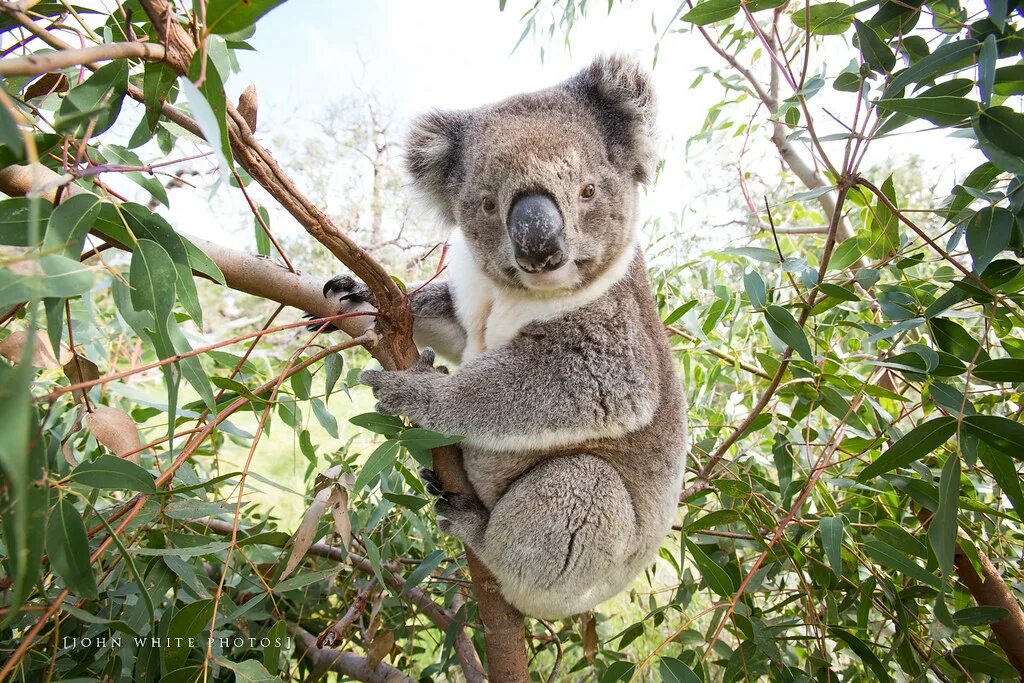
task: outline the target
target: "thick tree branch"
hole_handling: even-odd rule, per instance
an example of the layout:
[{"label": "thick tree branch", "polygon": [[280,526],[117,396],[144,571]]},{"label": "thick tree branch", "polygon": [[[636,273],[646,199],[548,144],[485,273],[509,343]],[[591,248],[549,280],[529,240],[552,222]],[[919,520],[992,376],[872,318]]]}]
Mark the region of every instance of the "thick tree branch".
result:
[{"label": "thick tree branch", "polygon": [[141,58],[152,61],[160,61],[164,59],[165,51],[163,45],[150,43],[113,43],[77,49],[63,50],[53,53],[34,55],[0,61],[0,76],[8,77],[15,76],[31,76],[73,66],[108,60],[123,58]]},{"label": "thick tree branch", "polygon": [[381,662],[374,667],[366,657],[332,649],[321,649],[317,647],[315,636],[296,624],[288,622],[286,626],[294,638],[297,651],[311,662],[313,669],[312,679],[319,679],[325,672],[332,671],[353,679],[367,683],[416,683],[415,680],[387,663]]},{"label": "thick tree branch", "polygon": [[[1006,610],[1007,616],[1003,619],[990,625],[992,630],[1009,661],[1018,671],[1024,681],[1024,611],[1007,586],[1000,573],[988,557],[981,553],[977,553],[981,566],[981,575],[977,570],[963,549],[963,544],[970,541],[965,537],[960,537],[957,542],[954,555],[954,569],[960,581],[969,591],[979,606],[995,606]],[[917,516],[925,530],[929,527],[934,513],[923,508],[917,508]]]},{"label": "thick tree branch", "polygon": [[[324,283],[321,278],[299,272],[294,273],[271,260],[185,234],[190,241],[207,254],[221,270],[229,288],[299,309],[319,317],[328,317],[338,313],[338,306],[323,296],[322,289]],[[55,184],[62,176],[43,166],[14,165],[0,169],[0,191],[10,196],[30,195],[36,187],[51,187],[42,196],[52,202]],[[366,319],[353,318],[336,321],[335,325],[351,336],[360,335],[366,326]],[[79,190],[72,185],[67,185],[69,195]],[[125,249],[126,245],[114,245]]]},{"label": "thick tree branch", "polygon": [[[379,312],[376,321],[380,341],[370,350],[386,369],[401,369],[409,366],[418,356],[412,337],[412,316],[407,299],[385,270],[371,258],[367,252],[349,238],[294,185],[269,153],[253,136],[246,119],[232,106],[227,105],[228,135],[234,159],[303,226],[312,237],[323,244],[372,290],[377,300]],[[503,681],[526,681],[528,677],[523,616],[502,599],[495,579],[470,551],[467,555],[486,635],[485,642],[492,678]],[[192,37],[178,22],[167,0],[142,0],[142,5],[164,45],[164,61],[180,75],[186,75],[196,50]],[[447,447],[433,451],[434,468],[445,487],[450,491],[473,493],[462,466],[458,448]],[[69,45],[34,24],[30,17],[16,9],[5,7],[3,11],[50,45],[60,50],[74,50]],[[166,104],[161,108],[164,115],[193,133],[202,136],[198,126],[185,114]],[[127,94],[138,101],[144,101],[143,92],[130,85]],[[307,310],[318,314],[317,308],[305,306]],[[308,293],[309,287],[299,289]],[[247,279],[236,273],[243,282]]]}]

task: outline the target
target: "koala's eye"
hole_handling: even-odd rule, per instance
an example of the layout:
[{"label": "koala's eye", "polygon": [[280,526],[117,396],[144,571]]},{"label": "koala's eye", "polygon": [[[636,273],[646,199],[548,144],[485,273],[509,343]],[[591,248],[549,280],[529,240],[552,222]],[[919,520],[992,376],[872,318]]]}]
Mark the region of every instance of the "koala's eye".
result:
[{"label": "koala's eye", "polygon": [[493,198],[489,197],[485,197],[482,202],[482,207],[485,212],[489,214],[494,212],[497,208],[496,202]]},{"label": "koala's eye", "polygon": [[596,188],[594,184],[588,184],[581,189],[580,196],[584,199],[589,199],[593,198],[596,192]]}]

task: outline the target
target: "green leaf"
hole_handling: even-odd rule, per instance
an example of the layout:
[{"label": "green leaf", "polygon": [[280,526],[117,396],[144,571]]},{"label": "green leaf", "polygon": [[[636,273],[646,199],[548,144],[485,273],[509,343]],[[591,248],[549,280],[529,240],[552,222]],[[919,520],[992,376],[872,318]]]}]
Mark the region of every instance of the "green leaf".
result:
[{"label": "green leaf", "polygon": [[46,529],[46,550],[52,567],[63,580],[67,588],[81,597],[93,599],[98,597],[95,579],[90,562],[90,552],[85,528],[79,513],[72,503],[65,498],[61,498],[51,512]]},{"label": "green leaf", "polygon": [[[148,192],[152,197],[165,206],[169,206],[169,199],[165,187],[155,176],[137,171],[120,173]],[[103,149],[104,156],[117,163],[126,166],[145,166],[142,160],[132,151],[120,145],[106,145]]]},{"label": "green leaf", "polygon": [[146,311],[152,314],[157,324],[156,334],[167,339],[167,343],[170,347],[170,341],[166,331],[166,321],[170,316],[175,300],[175,289],[168,284],[176,282],[176,271],[173,261],[164,248],[156,242],[146,239],[141,239],[134,250],[129,273],[129,280],[131,288],[131,303],[137,311]]},{"label": "green leaf", "polygon": [[623,660],[618,660],[609,665],[599,683],[615,683],[618,681],[630,681],[636,670],[636,665],[630,662]]},{"label": "green leaf", "polygon": [[399,442],[407,448],[414,449],[426,450],[459,443],[465,438],[462,436],[450,436],[424,429],[415,427],[405,430],[399,437]]},{"label": "green leaf", "polygon": [[756,309],[763,309],[767,304],[767,294],[766,285],[760,274],[755,271],[750,271],[744,274],[744,285],[747,295],[751,302],[752,307]]},{"label": "green leaf", "polygon": [[963,418],[963,428],[986,443],[1008,454],[1018,458],[1024,460],[1024,426],[1019,422],[1005,417],[993,415],[973,415]]},{"label": "green leaf", "polygon": [[999,653],[994,649],[978,644],[969,644],[956,647],[951,655],[958,663],[958,667],[972,674],[988,675],[997,678],[1011,678],[1015,679],[1019,677],[1019,672]]},{"label": "green leaf", "polygon": [[978,59],[978,86],[981,102],[986,107],[990,105],[994,88],[996,65],[998,54],[995,34],[989,34],[983,42]]},{"label": "green leaf", "polygon": [[693,558],[700,574],[712,591],[721,597],[730,598],[736,589],[731,577],[723,568],[716,563],[698,546],[690,541],[685,541],[686,547]]},{"label": "green leaf", "polygon": [[202,93],[186,77],[180,77],[179,86],[189,102],[191,112],[218,162],[222,175],[226,178],[231,177],[229,160],[230,148],[225,152],[224,143],[226,139],[226,120],[223,114],[218,115]]},{"label": "green leaf", "polygon": [[146,109],[146,122],[150,132],[155,131],[161,112],[161,106],[166,100],[176,78],[176,72],[163,62],[155,62],[147,61],[144,66],[143,84],[144,102]]},{"label": "green leaf", "polygon": [[829,296],[842,301],[852,302],[856,302],[861,299],[856,293],[851,290],[841,286],[828,283],[822,283],[818,286],[822,292]]},{"label": "green leaf", "polygon": [[732,509],[715,510],[687,524],[684,530],[688,533],[696,533],[702,530],[729,524],[738,521],[741,517],[740,513],[736,510]]},{"label": "green leaf", "polygon": [[840,35],[846,32],[854,20],[854,9],[842,2],[825,2],[796,10],[791,13],[791,17],[794,24],[801,28],[809,29],[810,33],[816,35]]},{"label": "green leaf", "polygon": [[209,0],[206,7],[206,27],[211,33],[220,34],[230,34],[239,32],[254,24],[260,18],[282,3],[286,0]]},{"label": "green leaf", "polygon": [[972,362],[976,359],[980,361],[989,359],[987,352],[981,347],[979,342],[970,335],[958,322],[945,318],[933,318],[928,321],[928,326],[936,345],[943,351],[965,362]]},{"label": "green leaf", "polygon": [[979,41],[972,39],[965,39],[952,42],[941,46],[931,53],[895,75],[883,94],[882,99],[887,99],[897,96],[905,90],[910,84],[927,82],[942,74],[946,73],[961,64],[969,61],[971,57],[980,50],[981,45]]},{"label": "green leaf", "polygon": [[334,567],[324,570],[295,575],[279,583],[273,588],[274,592],[283,593],[301,588],[335,576],[340,572],[340,567]]},{"label": "green leaf", "polygon": [[876,656],[870,646],[853,634],[838,627],[833,626],[829,626],[828,630],[830,635],[837,640],[841,641],[850,647],[863,662],[872,670],[879,680],[888,682],[892,680],[886,668]]},{"label": "green leaf", "polygon": [[9,575],[13,582],[5,602],[9,612],[0,621],[5,626],[19,617],[19,610],[39,576],[39,562],[43,548],[42,528],[46,525],[50,486],[37,483],[42,479],[46,458],[43,439],[29,439],[37,428],[29,389],[35,370],[30,361],[33,353],[35,336],[29,335],[20,360],[13,369],[0,362],[0,466],[3,470],[5,485],[0,487],[0,523],[3,529]]},{"label": "green leaf", "polygon": [[1024,158],[1024,114],[1020,114],[1005,105],[985,108],[980,115],[978,125],[985,137],[1008,154],[1018,158]]},{"label": "green leaf", "polygon": [[797,351],[804,360],[813,363],[813,355],[804,333],[790,313],[785,309],[776,305],[770,305],[765,308],[765,317],[774,334],[783,342]]},{"label": "green leaf", "polygon": [[863,61],[876,71],[886,73],[891,72],[896,63],[896,58],[892,51],[872,28],[858,20],[853,20]]},{"label": "green leaf", "polygon": [[442,550],[438,550],[433,552],[429,555],[410,573],[402,587],[401,593],[407,593],[410,589],[419,585],[440,563],[448,554]]},{"label": "green leaf", "polygon": [[16,197],[0,201],[0,244],[23,247],[32,247],[38,245],[44,233],[43,227],[48,220],[52,210],[51,204],[38,198]]},{"label": "green leaf", "polygon": [[352,489],[353,493],[357,493],[376,479],[384,470],[393,466],[396,460],[400,445],[397,440],[389,439],[380,445],[368,458],[359,470]]},{"label": "green leaf", "polygon": [[1024,492],[1021,485],[1021,479],[1009,454],[1000,449],[991,447],[986,443],[980,443],[977,451],[978,457],[1002,491],[1010,501],[1018,517],[1024,520]]},{"label": "green leaf", "polygon": [[83,138],[88,130],[90,137],[96,137],[110,128],[118,117],[128,85],[128,60],[121,59],[113,61],[99,68],[80,85],[67,92],[56,114],[54,125],[57,131],[78,138]]},{"label": "green leaf", "polygon": [[918,118],[923,118],[939,126],[950,126],[958,124],[979,112],[979,104],[975,101],[960,97],[946,96],[939,96],[927,97],[923,96],[914,98],[904,98],[882,99],[875,102],[876,106],[881,109],[904,114]]},{"label": "green leaf", "polygon": [[960,485],[960,466],[959,455],[954,453],[948,457],[942,469],[939,486],[939,500],[937,509],[928,530],[929,539],[943,576],[948,577],[952,575],[957,533],[957,515]]},{"label": "green leaf", "polygon": [[863,481],[922,459],[948,440],[956,432],[956,418],[942,416],[920,424],[896,442],[877,459],[862,470],[857,478]]},{"label": "green leaf", "polygon": [[270,639],[270,646],[263,650],[263,663],[267,671],[276,673],[281,670],[282,657],[284,644],[288,635],[287,628],[287,622],[282,619],[276,622],[272,628],[268,631],[266,637]]},{"label": "green leaf", "polygon": [[263,223],[255,216],[253,220],[256,245],[257,245],[257,253],[265,257],[270,256],[272,245],[268,232],[263,228],[263,224],[269,225],[269,213],[265,207],[259,206],[257,209],[259,216]]},{"label": "green leaf", "polygon": [[163,665],[164,670],[171,671],[178,669],[184,665],[193,646],[188,645],[190,638],[197,642],[206,643],[209,624],[214,615],[215,603],[211,598],[188,603],[175,613],[171,619],[167,632],[168,641],[163,647],[162,651]]},{"label": "green leaf", "polygon": [[318,398],[311,399],[311,405],[315,417],[328,434],[334,438],[339,438],[338,426],[336,417],[329,411],[324,403]]},{"label": "green leaf", "polygon": [[[280,677],[275,674],[271,674],[259,660],[251,659],[236,663],[220,657],[218,662],[235,673],[235,683],[276,683],[280,681]],[[268,651],[273,649],[274,638],[268,635],[271,639],[271,647],[265,648],[263,653],[265,658]],[[286,637],[285,631],[281,629],[283,635],[275,636],[283,642]],[[277,624],[283,624],[283,620]]]},{"label": "green leaf", "polygon": [[401,418],[395,416],[383,415],[373,412],[357,415],[349,419],[349,422],[354,425],[385,436],[390,438],[398,434],[405,426]]},{"label": "green leaf", "polygon": [[6,146],[19,158],[23,156],[24,152],[24,144],[21,132],[18,126],[10,112],[6,106],[0,106],[0,144]]},{"label": "green leaf", "polygon": [[71,298],[89,292],[93,283],[93,271],[79,262],[57,254],[50,254],[37,259],[39,268],[32,273],[24,275],[16,273],[8,268],[0,268],[0,310],[5,310],[13,305],[33,299],[52,298]]},{"label": "green leaf", "polygon": [[997,68],[995,72],[995,78],[993,87],[995,94],[1006,96],[1024,94],[1024,64],[1016,64],[1008,66]]},{"label": "green leaf", "polygon": [[902,553],[883,542],[873,538],[863,545],[864,550],[881,567],[895,571],[903,576],[917,580],[938,590],[942,590],[942,582],[933,574],[914,562]]},{"label": "green leaf", "polygon": [[74,482],[106,490],[119,490],[124,489],[146,493],[152,493],[156,491],[151,474],[139,466],[129,461],[110,455],[103,455],[93,461],[80,463],[69,476]]},{"label": "green leaf", "polygon": [[984,626],[994,623],[1003,619],[1008,615],[1008,611],[1004,608],[992,606],[978,606],[965,608],[957,611],[952,615],[952,619],[956,624],[966,626]]},{"label": "green leaf", "polygon": [[697,5],[683,16],[681,20],[700,26],[706,25],[727,19],[737,14],[740,8],[740,0],[706,0]]},{"label": "green leaf", "polygon": [[679,659],[672,657],[661,657],[659,664],[659,671],[662,683],[701,683],[701,681],[689,666]]},{"label": "green leaf", "polygon": [[100,213],[99,197],[88,193],[80,193],[66,199],[52,211],[48,223],[45,237],[43,241],[43,250],[61,254],[67,258],[77,260],[81,254],[85,237]]},{"label": "green leaf", "polygon": [[845,524],[843,517],[837,516],[833,517],[822,517],[819,523],[822,547],[825,554],[836,576],[842,576],[842,567],[841,548]]},{"label": "green leaf", "polygon": [[[328,400],[337,382],[341,375],[344,365],[343,356],[339,353],[328,356],[324,359],[323,366],[325,374],[325,402]],[[399,424],[392,433],[396,433],[403,426]],[[376,415],[376,413],[370,413],[366,415]]]},{"label": "green leaf", "polygon": [[972,271],[976,274],[982,273],[999,253],[1008,248],[1012,236],[1015,219],[1010,211],[1001,207],[987,206],[976,213],[971,220],[966,229],[966,236],[968,248],[972,258]]}]

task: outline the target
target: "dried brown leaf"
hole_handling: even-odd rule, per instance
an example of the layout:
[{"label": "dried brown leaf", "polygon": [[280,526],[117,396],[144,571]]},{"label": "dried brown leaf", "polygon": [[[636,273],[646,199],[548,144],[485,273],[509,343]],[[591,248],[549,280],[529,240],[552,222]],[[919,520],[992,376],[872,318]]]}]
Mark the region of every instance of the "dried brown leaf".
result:
[{"label": "dried brown leaf", "polygon": [[26,88],[24,92],[24,99],[29,100],[36,97],[45,96],[55,92],[66,92],[69,88],[69,83],[67,77],[62,73],[46,73]]},{"label": "dried brown leaf", "polygon": [[[36,333],[31,360],[32,366],[45,369],[51,369],[60,367],[48,338],[40,333]],[[0,343],[0,354],[12,363],[18,363],[21,359],[25,344],[28,339],[28,334],[21,329],[12,333]]]},{"label": "dried brown leaf", "polygon": [[349,516],[349,500],[348,491],[339,487],[335,489],[336,495],[332,497],[334,503],[331,507],[331,512],[333,519],[335,532],[339,535],[342,547],[347,551],[350,545],[352,532],[351,523]]},{"label": "dried brown leaf", "polygon": [[395,633],[387,628],[378,632],[374,637],[368,649],[367,655],[371,668],[375,668],[391,651],[395,644]]},{"label": "dried brown leaf", "polygon": [[[77,359],[73,357],[63,365],[64,374],[72,384],[78,384],[84,382],[93,381],[99,379],[100,375],[98,367],[95,363],[83,356],[79,355]],[[73,393],[76,402],[82,402],[84,392],[80,390],[74,390]]]},{"label": "dried brown leaf", "polygon": [[311,506],[307,509],[299,526],[291,540],[291,552],[279,580],[283,580],[289,576],[303,558],[313,542],[320,519],[332,504],[333,488],[324,488],[317,493]]},{"label": "dried brown leaf", "polygon": [[95,437],[97,441],[112,451],[119,457],[123,457],[137,465],[140,461],[141,454],[137,452],[141,445],[136,425],[132,419],[126,412],[110,406],[98,405],[85,418],[86,427]]}]

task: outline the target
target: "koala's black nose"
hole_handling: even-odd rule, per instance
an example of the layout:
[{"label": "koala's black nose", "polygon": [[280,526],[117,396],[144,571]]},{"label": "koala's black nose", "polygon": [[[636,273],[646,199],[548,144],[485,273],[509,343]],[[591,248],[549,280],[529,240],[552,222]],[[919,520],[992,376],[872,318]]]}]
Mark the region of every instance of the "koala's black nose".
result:
[{"label": "koala's black nose", "polygon": [[563,218],[557,205],[551,197],[545,194],[535,193],[520,196],[513,202],[509,212],[507,225],[516,261],[520,268],[529,273],[545,272],[557,269],[565,262],[565,253],[566,249]]}]

